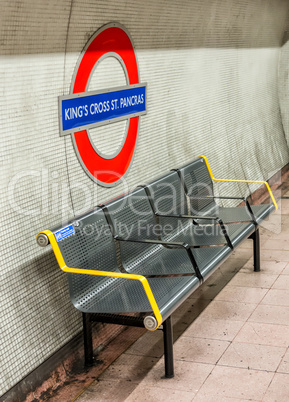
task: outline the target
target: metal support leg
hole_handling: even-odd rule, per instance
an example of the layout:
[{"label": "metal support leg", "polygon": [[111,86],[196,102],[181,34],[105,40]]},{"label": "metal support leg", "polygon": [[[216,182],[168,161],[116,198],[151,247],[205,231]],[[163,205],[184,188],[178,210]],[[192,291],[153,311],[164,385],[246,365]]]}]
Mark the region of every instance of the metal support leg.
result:
[{"label": "metal support leg", "polygon": [[173,333],[171,316],[170,315],[163,323],[163,329],[164,345],[164,349],[165,371],[165,377],[168,378],[173,378],[174,376],[174,372],[173,351]]},{"label": "metal support leg", "polygon": [[256,231],[249,237],[253,240],[253,247],[254,265],[254,271],[256,272],[260,272],[260,240],[259,229],[254,230]]},{"label": "metal support leg", "polygon": [[92,331],[92,326],[90,318],[90,314],[87,313],[83,313],[83,326],[84,344],[84,348],[85,366],[89,367],[93,365],[93,352]]}]

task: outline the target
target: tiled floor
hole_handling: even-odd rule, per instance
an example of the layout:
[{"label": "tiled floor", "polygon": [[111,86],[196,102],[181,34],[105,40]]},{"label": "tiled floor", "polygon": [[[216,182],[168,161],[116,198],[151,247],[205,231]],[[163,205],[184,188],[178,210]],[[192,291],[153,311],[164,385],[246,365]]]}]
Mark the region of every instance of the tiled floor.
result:
[{"label": "tiled floor", "polygon": [[[283,199],[279,212],[269,220],[261,230],[261,273],[254,273],[252,265],[252,244],[249,240],[239,248],[229,260],[200,288],[183,305],[173,316],[175,341],[174,350],[175,378],[171,379],[164,379],[164,364],[162,354],[162,332],[152,333],[148,332],[137,341],[123,354],[88,388],[76,400],[77,402],[94,401],[182,401],[227,402],[240,401],[289,402],[289,203],[289,199]],[[188,326],[188,316],[191,320]]]}]

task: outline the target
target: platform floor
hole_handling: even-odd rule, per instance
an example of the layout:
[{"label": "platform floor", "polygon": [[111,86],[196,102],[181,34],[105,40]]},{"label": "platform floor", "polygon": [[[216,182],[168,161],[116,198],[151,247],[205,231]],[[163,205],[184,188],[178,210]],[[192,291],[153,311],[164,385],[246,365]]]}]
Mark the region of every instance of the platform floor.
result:
[{"label": "platform floor", "polygon": [[289,402],[289,397],[289,191],[281,201],[281,208],[261,228],[261,273],[253,273],[252,248],[252,241],[248,240],[209,279],[206,283],[193,294],[173,316],[175,341],[174,346],[175,378],[171,379],[163,379],[164,367],[161,331],[154,333],[147,332],[140,338],[88,387],[78,397],[70,399],[78,402],[99,401],[190,401],[199,402],[268,401]]}]

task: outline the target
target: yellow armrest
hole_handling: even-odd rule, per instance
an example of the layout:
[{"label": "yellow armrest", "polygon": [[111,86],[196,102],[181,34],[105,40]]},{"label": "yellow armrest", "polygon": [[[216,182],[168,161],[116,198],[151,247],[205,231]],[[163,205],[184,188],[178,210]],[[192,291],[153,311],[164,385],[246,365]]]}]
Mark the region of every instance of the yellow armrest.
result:
[{"label": "yellow armrest", "polygon": [[202,155],[199,157],[204,159],[212,180],[214,181],[223,182],[227,182],[246,183],[256,183],[265,184],[273,203],[275,207],[275,211],[277,211],[278,207],[275,199],[272,192],[268,182],[264,181],[248,180],[241,180],[221,179],[216,179],[213,174],[208,161],[206,157]]}]

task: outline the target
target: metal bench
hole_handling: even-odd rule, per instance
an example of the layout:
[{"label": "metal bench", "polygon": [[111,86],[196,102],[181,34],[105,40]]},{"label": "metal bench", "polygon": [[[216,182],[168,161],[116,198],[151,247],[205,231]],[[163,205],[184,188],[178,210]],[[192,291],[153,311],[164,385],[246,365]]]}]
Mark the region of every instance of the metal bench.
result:
[{"label": "metal bench", "polygon": [[[45,246],[50,243],[61,269],[68,274],[69,287],[71,300],[74,305],[83,315],[85,362],[87,366],[93,364],[92,329],[92,321],[144,327],[152,331],[162,328],[164,335],[165,374],[168,378],[174,376],[173,359],[173,343],[171,315],[190,294],[218,267],[228,258],[232,251],[244,238],[254,238],[255,271],[260,269],[258,224],[262,218],[272,210],[272,206],[258,208],[250,207],[246,200],[246,207],[237,207],[228,211],[217,206],[214,198],[209,198],[213,193],[204,193],[212,190],[212,180],[205,159],[201,158],[195,162],[135,190],[72,220],[62,227],[40,232],[37,236],[38,245]],[[218,217],[223,215],[225,223]],[[274,205],[275,201],[270,189]]]}]

